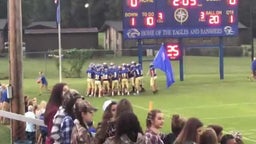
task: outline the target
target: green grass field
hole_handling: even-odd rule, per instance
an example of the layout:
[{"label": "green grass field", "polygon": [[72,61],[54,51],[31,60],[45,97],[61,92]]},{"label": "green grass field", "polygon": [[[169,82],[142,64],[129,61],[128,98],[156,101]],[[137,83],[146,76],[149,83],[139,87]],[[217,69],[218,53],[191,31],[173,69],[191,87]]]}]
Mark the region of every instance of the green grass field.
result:
[{"label": "green grass field", "polygon": [[[256,144],[256,130],[254,122],[256,121],[256,101],[255,90],[256,82],[246,79],[250,72],[250,58],[246,57],[224,57],[224,64],[225,80],[219,80],[219,59],[216,57],[197,57],[185,56],[184,59],[184,81],[179,81],[179,64],[176,60],[172,62],[176,81],[168,90],[165,86],[165,76],[163,72],[157,70],[158,76],[157,82],[159,86],[159,92],[157,95],[153,95],[150,91],[149,86],[149,77],[145,75],[144,78],[144,84],[147,91],[141,95],[137,96],[126,96],[132,102],[135,112],[139,118],[142,126],[145,127],[145,120],[148,110],[148,102],[152,100],[154,108],[162,110],[165,115],[165,125],[163,129],[164,132],[169,132],[170,126],[170,115],[177,113],[185,117],[198,117],[205,125],[212,124],[221,124],[224,128],[225,132],[236,130],[241,132],[244,137],[245,144]],[[24,79],[23,84],[24,90],[24,95],[28,95],[30,97],[37,97],[38,101],[43,100],[48,100],[50,94],[45,92],[42,96],[38,96],[39,91],[38,86],[35,81],[40,70],[45,71],[51,88],[51,86],[58,82],[58,72],[54,62],[54,60],[49,59],[46,61],[38,59],[25,59],[23,64],[24,70]],[[100,110],[95,115],[95,122],[99,122],[102,115],[102,105],[105,100],[112,98],[118,100],[124,98],[122,95],[118,97],[90,98],[87,99]],[[90,60],[89,59],[83,70],[84,72],[89,62],[99,63],[112,61],[118,64],[125,62],[129,62],[133,60],[137,60],[137,57],[119,57],[117,58],[101,58]],[[63,81],[68,83],[73,88],[78,89],[83,95],[86,87],[85,77],[81,78],[73,79],[64,79]],[[0,59],[0,79],[8,76],[8,59]],[[148,69],[149,61],[144,62],[144,75]],[[0,128],[0,133],[6,133],[6,128]],[[6,135],[0,135],[0,140],[3,140]],[[0,80],[1,83],[5,83],[9,80]],[[2,143],[9,143],[7,140]],[[153,59],[151,58],[143,58],[146,59]]]}]

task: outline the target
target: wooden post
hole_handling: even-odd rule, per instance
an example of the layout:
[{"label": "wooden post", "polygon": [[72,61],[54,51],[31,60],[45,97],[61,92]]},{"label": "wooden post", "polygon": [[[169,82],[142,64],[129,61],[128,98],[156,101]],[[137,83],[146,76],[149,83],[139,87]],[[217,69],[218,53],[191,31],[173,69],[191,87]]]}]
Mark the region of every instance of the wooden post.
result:
[{"label": "wooden post", "polygon": [[[14,113],[20,114],[24,114],[24,103],[22,85],[23,74],[22,63],[23,56],[22,47],[22,19],[21,0],[8,0],[8,13],[9,43],[9,47],[10,65],[9,63],[10,69],[10,83],[12,86],[12,98],[10,104],[11,102],[11,111]],[[24,138],[25,134],[25,129],[24,122],[17,121],[12,119],[11,123],[11,127],[12,143],[18,140],[20,140]]]}]

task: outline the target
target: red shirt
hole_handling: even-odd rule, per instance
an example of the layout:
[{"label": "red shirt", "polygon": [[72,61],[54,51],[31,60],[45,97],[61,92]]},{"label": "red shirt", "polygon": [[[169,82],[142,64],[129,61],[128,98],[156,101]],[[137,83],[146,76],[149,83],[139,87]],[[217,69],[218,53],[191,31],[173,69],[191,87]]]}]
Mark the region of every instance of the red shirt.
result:
[{"label": "red shirt", "polygon": [[45,117],[44,122],[46,126],[47,124],[47,129],[48,133],[47,135],[46,144],[53,144],[53,141],[50,139],[51,131],[53,124],[53,120],[54,116],[56,113],[59,107],[55,105],[50,105],[50,106],[49,110],[45,112]]}]

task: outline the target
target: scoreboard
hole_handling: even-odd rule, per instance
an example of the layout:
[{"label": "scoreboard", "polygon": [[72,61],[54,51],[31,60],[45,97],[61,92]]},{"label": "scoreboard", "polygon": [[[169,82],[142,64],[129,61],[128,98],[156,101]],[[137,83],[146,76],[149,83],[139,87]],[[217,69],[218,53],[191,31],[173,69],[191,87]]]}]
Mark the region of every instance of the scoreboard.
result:
[{"label": "scoreboard", "polygon": [[238,0],[123,0],[123,35],[124,39],[135,39],[158,38],[173,38],[194,37],[217,36],[236,36],[238,33],[238,20],[237,16],[238,12]]}]

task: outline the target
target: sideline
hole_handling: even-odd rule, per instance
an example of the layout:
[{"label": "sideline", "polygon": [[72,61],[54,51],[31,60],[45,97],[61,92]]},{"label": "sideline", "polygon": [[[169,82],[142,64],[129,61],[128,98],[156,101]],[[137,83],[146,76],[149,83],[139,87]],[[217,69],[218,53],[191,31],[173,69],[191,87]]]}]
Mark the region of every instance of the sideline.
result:
[{"label": "sideline", "polygon": [[[218,117],[219,118],[215,117],[215,118],[214,117],[210,118],[202,118],[200,119],[227,119],[236,118],[251,117],[256,117],[256,116],[249,115],[251,116],[240,116],[226,117],[222,117],[224,118]],[[138,105],[132,104],[133,107],[147,111],[148,111],[148,108],[143,107]],[[217,107],[220,106],[222,107],[226,105],[227,107],[228,105],[232,106],[241,105],[238,103],[232,103],[234,104],[229,104],[217,105]],[[254,139],[248,138],[244,136],[243,135],[243,139],[248,140],[246,141],[255,142],[256,144],[256,140]],[[185,107],[182,109],[189,108],[203,108],[207,107],[206,105],[204,106],[189,107]],[[103,97],[107,100],[111,100],[118,101],[118,99],[109,98]],[[256,103],[240,103],[243,104],[247,105],[254,104],[252,105],[256,104]],[[207,106],[210,107],[215,107],[216,105],[214,106]],[[165,116],[170,116],[168,115],[164,113]],[[165,112],[169,112],[167,111],[165,110]],[[228,132],[223,131],[226,133]]]}]

